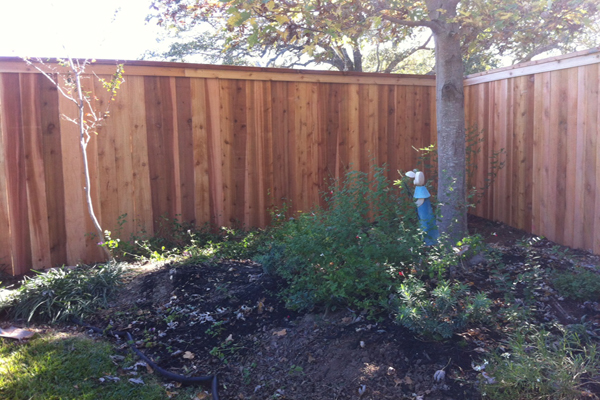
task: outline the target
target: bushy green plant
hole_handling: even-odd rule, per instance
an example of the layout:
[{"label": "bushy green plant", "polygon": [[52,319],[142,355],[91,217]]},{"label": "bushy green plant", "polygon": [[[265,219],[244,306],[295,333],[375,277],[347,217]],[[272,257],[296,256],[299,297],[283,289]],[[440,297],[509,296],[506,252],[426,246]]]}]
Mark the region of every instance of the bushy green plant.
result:
[{"label": "bushy green plant", "polygon": [[284,223],[275,232],[271,232],[272,239],[263,255],[257,258],[266,264],[265,269],[273,271],[287,280],[290,285],[284,293],[288,306],[294,309],[310,309],[318,303],[332,308],[342,305],[370,308],[387,303],[390,287],[400,279],[399,273],[410,271],[414,259],[418,259],[423,251],[422,239],[415,220],[414,206],[409,197],[403,195],[386,177],[384,168],[374,167],[371,173],[350,171],[342,182],[335,182],[325,196],[326,208],[300,214],[295,218]]},{"label": "bushy green plant", "polygon": [[122,228],[126,221],[126,214],[119,216],[117,229],[114,233],[106,230],[104,241],[100,242],[101,246],[108,247],[113,255],[120,260],[147,260],[159,262],[170,261],[195,262],[206,262],[225,258],[236,259],[247,259],[252,257],[262,245],[263,241],[262,231],[258,230],[246,232],[240,229],[224,227],[218,228],[212,227],[208,224],[198,227],[186,222],[180,222],[178,218],[170,219],[163,217],[156,232],[151,236],[142,229],[127,240],[121,239]]},{"label": "bushy green plant", "polygon": [[600,357],[594,344],[587,343],[574,333],[552,334],[546,331],[528,327],[516,332],[500,350],[493,354],[486,373],[495,380],[495,384],[484,384],[485,396],[492,399],[568,399],[593,398],[587,389],[588,385],[598,384],[600,368]]},{"label": "bushy green plant", "polygon": [[471,294],[468,286],[460,283],[451,283],[444,281],[439,282],[434,288],[428,288],[424,282],[412,276],[401,284],[397,290],[397,297],[395,301],[396,319],[399,324],[406,327],[420,336],[429,339],[448,339],[455,333],[465,328],[468,323],[478,323],[485,322],[490,318],[489,314],[492,301],[483,293]]},{"label": "bushy green plant", "polygon": [[590,271],[582,268],[578,268],[573,271],[558,272],[554,273],[552,280],[554,287],[556,288],[560,295],[575,300],[588,300],[592,301],[600,298],[600,274],[596,272]]},{"label": "bushy green plant", "polygon": [[122,269],[117,263],[108,263],[108,264],[90,268],[86,267],[80,267],[70,270],[63,268],[53,269],[46,273],[37,272],[33,278],[26,277],[21,285],[9,299],[4,303],[4,307],[8,308],[13,318],[24,319],[28,322],[32,321],[51,322],[63,321],[73,316],[78,318],[82,318],[94,312],[97,308],[107,306],[109,298],[115,293],[121,282]]}]

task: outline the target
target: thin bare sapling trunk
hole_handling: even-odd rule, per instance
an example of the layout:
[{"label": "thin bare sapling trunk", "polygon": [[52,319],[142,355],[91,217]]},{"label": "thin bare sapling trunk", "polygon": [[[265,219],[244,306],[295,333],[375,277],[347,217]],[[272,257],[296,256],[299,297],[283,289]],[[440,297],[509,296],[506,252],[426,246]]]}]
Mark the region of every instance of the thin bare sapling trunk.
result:
[{"label": "thin bare sapling trunk", "polygon": [[[79,140],[82,156],[85,179],[84,191],[89,215],[99,238],[102,242],[105,234],[96,216],[91,195],[91,183],[87,147],[91,138],[91,134],[97,134],[97,130],[108,115],[108,109],[101,113],[94,109],[90,95],[83,90],[81,80],[86,67],[91,62],[87,59],[81,62],[69,57],[65,60],[58,60],[61,67],[69,69],[66,75],[56,67],[50,66],[37,58],[35,63],[28,59],[24,59],[28,64],[40,72],[54,84],[60,94],[77,106],[78,114],[76,118],[72,118],[62,113],[61,117],[77,125],[79,132]],[[122,76],[123,72],[123,65],[118,65],[112,80],[108,82],[103,79],[97,78],[112,95],[113,100],[120,85],[124,80]],[[107,246],[102,246],[104,252],[109,259],[114,259]],[[86,105],[89,110],[86,114]],[[52,75],[56,74],[56,78]]]}]

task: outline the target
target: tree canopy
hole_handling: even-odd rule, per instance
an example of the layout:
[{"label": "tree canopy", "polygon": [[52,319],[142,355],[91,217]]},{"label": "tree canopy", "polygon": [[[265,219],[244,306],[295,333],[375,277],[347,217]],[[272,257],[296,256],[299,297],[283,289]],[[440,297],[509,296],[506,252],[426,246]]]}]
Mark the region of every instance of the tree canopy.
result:
[{"label": "tree canopy", "polygon": [[[348,1],[314,0],[298,1],[276,0],[154,0],[152,4],[153,13],[150,17],[180,39],[165,53],[149,53],[150,56],[175,60],[193,54],[201,53],[209,63],[248,64],[258,59],[266,59],[267,66],[290,67],[324,64],[339,70],[424,73],[433,66],[433,45],[429,35],[416,25],[397,24],[392,19],[416,22],[427,18],[425,1]],[[600,33],[598,26],[598,7],[593,0],[509,0],[491,3],[483,0],[471,0],[458,2],[456,21],[460,26],[461,50],[467,74],[498,66],[502,60],[516,62],[528,61],[536,55],[550,51],[568,53],[582,47],[592,47],[598,44]]]}]

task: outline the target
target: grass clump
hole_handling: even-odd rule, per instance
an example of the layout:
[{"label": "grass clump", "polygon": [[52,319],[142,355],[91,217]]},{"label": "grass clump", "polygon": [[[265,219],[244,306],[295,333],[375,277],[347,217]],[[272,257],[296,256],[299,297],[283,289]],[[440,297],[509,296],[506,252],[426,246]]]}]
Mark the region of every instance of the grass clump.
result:
[{"label": "grass clump", "polygon": [[63,268],[53,269],[46,273],[37,272],[35,277],[26,277],[19,288],[6,298],[0,306],[8,310],[12,318],[25,320],[29,322],[55,322],[64,321],[71,317],[84,318],[101,307],[106,307],[111,296],[115,293],[121,282],[122,269],[117,263],[110,263],[94,267],[79,267],[71,270]]},{"label": "grass clump", "polygon": [[491,384],[484,384],[485,397],[496,399],[567,399],[594,398],[588,388],[600,383],[600,357],[595,344],[590,343],[572,331],[566,330],[558,334],[530,327],[526,327],[513,335],[501,349],[493,355],[489,365],[486,369],[495,382]]},{"label": "grass clump", "polygon": [[16,400],[27,399],[36,400],[59,399],[63,400],[138,399],[145,400],[166,398],[166,391],[153,376],[143,376],[144,386],[128,382],[129,376],[119,377],[118,367],[111,360],[114,350],[111,345],[105,342],[92,340],[84,336],[68,336],[59,332],[45,337],[38,337],[24,344],[0,340],[0,398],[7,400]]}]

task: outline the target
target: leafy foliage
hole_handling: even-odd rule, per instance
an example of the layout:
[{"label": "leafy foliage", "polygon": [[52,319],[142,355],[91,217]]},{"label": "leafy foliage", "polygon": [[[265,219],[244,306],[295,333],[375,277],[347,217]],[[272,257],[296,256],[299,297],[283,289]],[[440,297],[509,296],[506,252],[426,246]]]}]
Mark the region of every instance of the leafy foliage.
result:
[{"label": "leafy foliage", "polygon": [[428,289],[424,281],[414,278],[410,278],[401,284],[397,290],[398,297],[394,308],[397,309],[397,321],[402,325],[421,336],[427,338],[440,339],[438,338],[448,339],[456,332],[464,328],[469,322],[478,323],[485,322],[489,317],[489,313],[492,302],[482,293],[471,295],[467,285],[459,283],[451,283],[444,281],[439,282],[433,289]]},{"label": "leafy foliage", "polygon": [[600,298],[600,276],[597,272],[593,272],[585,269],[579,269],[575,271],[556,272],[553,277],[553,284],[561,296],[567,297],[576,300],[584,300],[595,301]]},{"label": "leafy foliage", "polygon": [[414,207],[385,177],[384,168],[374,168],[371,180],[366,172],[349,171],[344,181],[335,183],[325,198],[327,208],[300,214],[271,233],[272,239],[263,255],[255,259],[263,263],[267,271],[272,271],[286,279],[291,284],[284,294],[290,307],[296,309],[309,309],[319,304],[331,307],[345,305],[367,308],[386,304],[389,287],[402,278],[399,274],[410,271],[412,260],[423,251],[422,239],[416,227]]},{"label": "leafy foliage", "polygon": [[[198,51],[229,64],[233,59],[250,61],[266,56],[269,66],[294,66],[312,64],[328,64],[337,69],[380,72],[404,72],[402,64],[411,65],[409,73],[423,72],[414,55],[424,54],[429,61],[420,61],[431,69],[433,53],[422,27],[439,17],[430,2],[386,1],[361,2],[351,1],[332,1],[232,0],[219,2],[194,0],[154,0],[152,4],[153,14],[148,18],[184,37],[193,38],[175,43],[165,57],[178,57]],[[580,48],[589,48],[598,45],[598,6],[593,0],[570,0],[549,2],[544,0],[505,1],[491,8],[486,0],[471,0],[459,3],[457,15],[450,21],[460,27],[461,47],[466,73],[472,73],[497,67],[506,57],[515,62],[527,61],[536,55],[550,51],[568,53]],[[223,42],[224,47],[212,45]],[[195,26],[199,33],[193,36]]]},{"label": "leafy foliage", "polygon": [[154,235],[149,235],[143,229],[132,235],[127,239],[121,238],[122,227],[126,222],[127,214],[119,216],[117,229],[115,232],[105,231],[105,240],[99,245],[109,247],[116,258],[123,261],[130,260],[149,260],[158,262],[173,261],[188,263],[213,261],[225,258],[236,259],[249,259],[261,245],[264,238],[259,230],[247,232],[239,229],[224,227],[218,228],[212,227],[208,224],[198,227],[191,224],[174,219],[162,218]]}]

